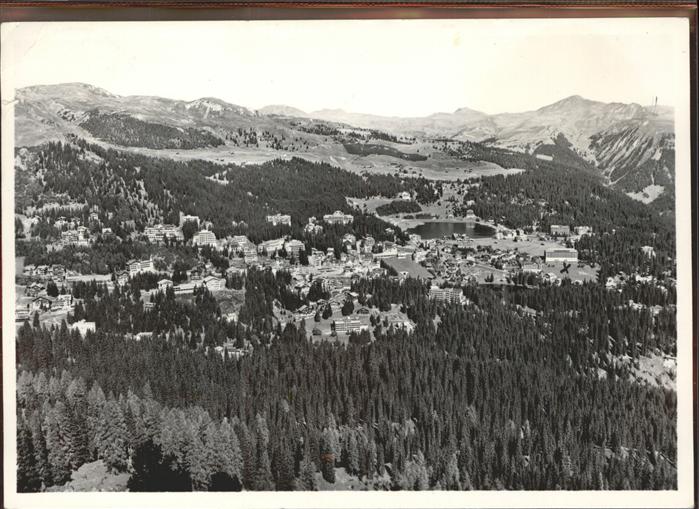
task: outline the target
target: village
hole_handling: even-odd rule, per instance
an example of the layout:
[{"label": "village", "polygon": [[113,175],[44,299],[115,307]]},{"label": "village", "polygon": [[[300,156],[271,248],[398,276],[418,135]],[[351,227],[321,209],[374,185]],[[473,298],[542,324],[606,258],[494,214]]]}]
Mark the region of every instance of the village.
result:
[{"label": "village", "polygon": [[[255,244],[245,236],[240,235],[219,239],[198,216],[180,213],[179,224],[152,224],[132,236],[157,245],[184,242],[183,227],[187,224],[195,225],[196,229],[188,243],[201,252],[204,247],[228,257],[225,270],[221,270],[204,256],[186,271],[186,277],[173,281],[173,268],[156,257],[129,260],[124,268],[109,275],[75,273],[60,265],[23,266],[17,277],[16,322],[20,324],[37,314],[42,322],[58,324],[72,312],[76,303],[70,291],[76,281],[96,281],[110,290],[128,285],[131,279],[141,274],[157,274],[162,276],[154,287],[142,293],[144,309],[152,309],[154,294],[171,289],[178,298],[190,295],[198,288],[205,287],[222,301],[226,318],[235,320],[245,292],[231,288],[231,278],[244,278],[249,268],[270,269],[273,273],[282,270],[292,275],[289,289],[302,298],[306,298],[314,282],[320,282],[330,298],[317,300],[294,310],[287,310],[278,302],[275,306],[275,319],[280,323],[305,323],[308,334],[314,341],[331,339],[345,342],[350,334],[368,333],[370,338],[375,324],[412,330],[414,324],[395,306],[388,312],[367,308],[356,301],[357,294],[351,291],[352,281],[388,276],[402,280],[409,278],[421,280],[430,287],[429,297],[442,302],[466,303],[461,287],[468,284],[493,285],[519,285],[560,284],[565,277],[576,283],[597,279],[597,270],[578,261],[578,253],[572,246],[580,236],[594,234],[588,226],[551,225],[549,232],[525,232],[495,225],[493,236],[475,239],[459,234],[429,239],[411,233],[407,242],[376,241],[372,236],[358,238],[349,232],[343,236],[341,251],[308,249],[302,240],[286,237],[268,240]],[[88,217],[91,228],[82,225],[79,218],[57,217],[53,226],[62,230],[60,243],[54,249],[69,245],[90,245],[96,234],[109,235],[112,229],[100,227],[99,212],[91,210]],[[325,225],[349,225],[354,219],[351,214],[336,211],[321,218],[310,217],[303,232],[310,235],[322,232]],[[287,214],[266,215],[266,222],[274,226],[291,224],[292,217]],[[72,327],[84,332],[95,330],[95,323],[74,323]],[[479,221],[469,209],[464,221]],[[348,301],[352,303],[350,312],[343,309]],[[396,197],[409,201],[410,195]]]}]

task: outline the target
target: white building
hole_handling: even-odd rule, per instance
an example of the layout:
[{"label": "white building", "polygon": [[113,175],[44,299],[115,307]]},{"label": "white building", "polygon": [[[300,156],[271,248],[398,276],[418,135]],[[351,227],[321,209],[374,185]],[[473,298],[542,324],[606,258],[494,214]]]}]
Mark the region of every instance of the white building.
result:
[{"label": "white building", "polygon": [[145,260],[138,260],[132,259],[127,262],[127,266],[130,276],[134,276],[140,273],[145,272],[155,272],[155,269],[152,258]]},{"label": "white building", "polygon": [[574,229],[576,235],[582,235],[591,234],[593,229],[589,226],[576,226]]},{"label": "white building", "polygon": [[264,241],[257,246],[258,253],[266,253],[270,255],[279,251],[284,247],[285,242],[283,238]]},{"label": "white building", "polygon": [[182,227],[184,223],[189,222],[195,222],[199,226],[200,222],[199,216],[195,215],[187,215],[180,212],[179,215],[179,226]]},{"label": "white building", "polygon": [[346,316],[337,319],[333,322],[334,324],[335,331],[338,335],[342,333],[348,334],[352,332],[356,332],[357,333],[363,330],[369,330],[369,325],[361,320],[357,317],[353,316]]},{"label": "white building", "polygon": [[646,257],[650,258],[654,258],[656,255],[654,247],[650,246],[643,246],[642,245],[641,250]]},{"label": "white building", "polygon": [[74,323],[70,325],[71,330],[77,330],[83,337],[88,332],[95,332],[96,328],[95,322],[88,322],[84,320],[79,321]]},{"label": "white building", "polygon": [[338,224],[345,225],[350,224],[353,220],[353,216],[349,214],[345,214],[340,211],[336,211],[332,214],[327,214],[323,216],[325,222],[329,224]]},{"label": "white building", "polygon": [[376,243],[375,238],[368,236],[363,239],[357,241],[357,250],[364,253],[371,253],[373,248]]},{"label": "white building", "polygon": [[180,227],[174,225],[164,224],[157,224],[159,225],[149,226],[144,229],[144,233],[151,243],[162,243],[165,239],[181,241],[184,240],[184,236]]},{"label": "white building", "polygon": [[299,240],[293,239],[285,242],[285,249],[289,255],[294,257],[298,259],[299,255],[301,251],[305,251],[305,246],[303,242]]},{"label": "white building", "polygon": [[173,286],[173,282],[171,280],[167,279],[162,279],[158,281],[157,285],[159,290],[164,292],[165,291],[169,288]]},{"label": "white building", "polygon": [[570,234],[570,227],[567,225],[552,225],[554,224],[550,225],[550,234],[554,236],[569,236]]},{"label": "white building", "polygon": [[576,249],[570,248],[564,248],[559,248],[545,250],[545,259],[546,263],[557,262],[578,262],[578,253]]},{"label": "white building", "polygon": [[457,303],[462,301],[463,297],[463,290],[460,288],[440,288],[436,286],[432,286],[430,289],[430,298],[435,300],[439,302],[446,302]]},{"label": "white building", "polygon": [[203,279],[204,284],[209,291],[219,291],[225,289],[225,285],[226,279],[214,276],[208,276]]},{"label": "white building", "polygon": [[318,234],[323,232],[323,227],[316,223],[316,217],[308,217],[308,224],[305,225],[304,230],[305,233]]},{"label": "white building", "polygon": [[271,224],[275,226],[280,225],[284,225],[291,226],[291,216],[282,214],[276,214],[274,215],[270,215],[266,216],[266,221]]},{"label": "white building", "polygon": [[193,235],[192,240],[192,245],[206,245],[214,247],[218,246],[216,237],[214,233],[208,230],[201,230]]}]

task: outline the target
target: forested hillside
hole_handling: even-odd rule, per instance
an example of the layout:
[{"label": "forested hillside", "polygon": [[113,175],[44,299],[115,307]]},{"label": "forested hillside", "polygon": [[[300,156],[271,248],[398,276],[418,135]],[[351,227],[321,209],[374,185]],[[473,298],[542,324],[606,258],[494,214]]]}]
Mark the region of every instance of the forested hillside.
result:
[{"label": "forested hillside", "polygon": [[114,216],[106,223],[116,231],[123,231],[123,222],[132,220],[139,231],[150,221],[177,223],[179,212],[198,215],[203,219],[213,223],[213,230],[219,237],[234,233],[248,234],[253,241],[265,240],[279,235],[279,229],[265,222],[266,214],[282,213],[291,214],[294,231],[300,229],[310,216],[321,217],[336,210],[352,212],[344,197],[393,196],[402,191],[414,191],[421,200],[434,195],[434,185],[424,179],[405,179],[384,175],[358,175],[321,163],[313,163],[297,158],[288,161],[276,160],[260,165],[222,165],[200,160],[182,162],[107,149],[78,140],[75,144],[51,143],[22,152],[24,169],[17,172],[25,183],[36,182],[42,186],[42,193],[33,193],[31,184],[17,187],[18,204],[37,207],[57,196],[66,196],[73,200],[111,212]]},{"label": "forested hillside", "polygon": [[132,147],[144,147],[154,149],[189,149],[223,145],[223,140],[203,129],[173,127],[155,123],[143,121],[129,115],[117,113],[104,114],[96,110],[87,113],[87,119],[78,125],[97,138],[118,145]]},{"label": "forested hillside", "polygon": [[[159,300],[151,313],[166,325],[149,340],[129,341],[108,322],[95,334],[82,338],[64,326],[50,330],[24,325],[19,331],[17,346],[21,473],[27,490],[37,488],[37,477],[47,485],[63,483],[71,469],[99,457],[118,472],[132,459],[131,489],[156,489],[164,483],[184,489],[314,489],[318,473],[331,483],[339,466],[382,489],[668,489],[676,487],[676,393],[636,382],[630,374],[641,355],[674,351],[674,313],[657,315],[623,306],[630,297],[649,306],[671,304],[673,297],[640,286],[620,295],[593,284],[507,293],[474,286],[466,291],[472,306],[439,306],[427,299],[424,285],[375,280],[358,284],[355,289],[366,303],[400,302],[417,325],[414,335],[377,325],[377,341],[367,346],[308,343],[303,323],[262,333],[273,341],[238,361],[207,352],[203,343],[172,340],[182,334],[175,301]],[[191,323],[198,339],[220,343],[222,336]],[[520,314],[518,304],[541,310],[535,319]],[[230,336],[250,337],[244,328],[231,324]],[[89,300],[100,295],[83,289],[80,296]],[[632,363],[619,362],[628,355]]]},{"label": "forested hillside", "polygon": [[[543,164],[537,169],[506,177],[500,176],[485,178],[470,187],[464,197],[464,208],[472,208],[479,217],[529,231],[535,226],[541,231],[548,232],[551,224],[593,227],[594,236],[583,236],[577,245],[583,259],[603,265],[603,272],[610,275],[622,271],[628,273],[639,272],[657,275],[674,274],[675,242],[674,217],[666,215],[661,217],[656,210],[603,185],[598,177],[565,168],[550,168]],[[641,246],[652,246],[658,256],[648,257],[642,253]]]}]

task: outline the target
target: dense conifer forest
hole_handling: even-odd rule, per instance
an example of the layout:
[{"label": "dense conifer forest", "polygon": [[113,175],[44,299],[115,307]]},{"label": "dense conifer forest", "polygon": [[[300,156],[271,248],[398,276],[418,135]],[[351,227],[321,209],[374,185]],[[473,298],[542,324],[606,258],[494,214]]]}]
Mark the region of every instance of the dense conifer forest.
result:
[{"label": "dense conifer forest", "polygon": [[129,115],[116,113],[107,114],[92,110],[85,121],[81,122],[80,126],[98,139],[123,146],[144,147],[154,149],[192,149],[223,145],[224,141],[207,130],[191,128],[178,128],[152,122],[143,121]]},{"label": "dense conifer forest", "polygon": [[[20,490],[64,483],[72,468],[101,457],[115,472],[131,466],[130,488],[148,490],[164,486],[200,490],[315,489],[318,474],[331,483],[337,466],[381,489],[665,489],[676,487],[676,397],[673,391],[638,383],[630,374],[640,355],[674,351],[675,315],[632,309],[624,304],[631,299],[649,306],[673,305],[674,295],[637,284],[619,295],[594,284],[508,291],[472,286],[467,288],[468,306],[440,305],[428,299],[425,285],[415,280],[361,280],[353,287],[365,305],[399,302],[418,326],[413,334],[376,324],[376,341],[365,346],[310,343],[304,323],[269,328],[268,308],[259,305],[244,325],[220,318],[215,301],[204,291],[189,305],[161,293],[151,311],[140,310],[135,288],[113,297],[94,284],[75,288],[85,303],[80,316],[106,316],[97,332],[83,337],[64,326],[48,329],[26,324],[17,332]],[[245,282],[252,302],[276,297],[285,280],[252,273]],[[219,355],[210,348],[228,337],[254,340],[259,347],[239,360]],[[126,339],[122,323],[137,328],[152,326],[153,337],[139,341]],[[523,305],[539,311],[534,318],[521,313]],[[627,355],[632,363],[616,362]]]},{"label": "dense conifer forest", "polygon": [[395,200],[387,204],[381,205],[377,207],[376,212],[381,215],[387,215],[405,213],[411,213],[420,212],[422,209],[419,204],[412,201],[400,200]]}]

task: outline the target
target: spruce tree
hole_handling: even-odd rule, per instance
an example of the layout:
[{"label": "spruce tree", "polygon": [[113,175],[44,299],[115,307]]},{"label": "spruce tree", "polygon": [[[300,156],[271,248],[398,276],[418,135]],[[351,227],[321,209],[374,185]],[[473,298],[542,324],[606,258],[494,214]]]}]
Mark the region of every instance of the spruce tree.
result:
[{"label": "spruce tree", "polygon": [[21,417],[17,419],[17,491],[23,493],[40,491],[41,485],[41,479],[37,470],[37,466],[34,446],[31,431],[24,418]]},{"label": "spruce tree", "polygon": [[42,428],[41,410],[35,410],[31,416],[28,423],[32,434],[32,439],[35,452],[35,458],[36,470],[44,486],[51,486],[53,483],[51,477],[51,471],[48,460],[48,454],[46,442]]},{"label": "spruce tree", "polygon": [[274,487],[269,456],[266,443],[265,442],[264,437],[261,433],[257,435],[256,446],[256,460],[253,484],[253,489],[257,491],[270,491],[274,490]]},{"label": "spruce tree", "polygon": [[235,431],[226,418],[224,418],[220,426],[216,435],[210,435],[210,440],[214,441],[208,445],[209,448],[214,448],[218,454],[218,470],[227,474],[233,479],[242,482],[242,456],[239,441]]},{"label": "spruce tree", "polygon": [[347,452],[347,456],[348,460],[347,469],[348,473],[355,475],[359,472],[359,453],[357,440],[355,432],[351,432],[348,443]]},{"label": "spruce tree", "polygon": [[300,472],[297,484],[298,489],[302,491],[317,491],[316,469],[314,464],[306,454],[304,456],[300,464]]},{"label": "spruce tree", "polygon": [[210,462],[212,458],[209,456],[202,440],[198,433],[196,423],[190,420],[186,423],[185,436],[186,443],[185,448],[185,465],[192,481],[192,489],[195,491],[203,491],[207,490],[213,467]]},{"label": "spruce tree", "polygon": [[328,483],[335,483],[335,459],[337,452],[337,447],[335,446],[336,440],[331,431],[327,427],[323,432],[320,445],[321,459],[321,470],[323,477]]},{"label": "spruce tree", "polygon": [[97,434],[97,451],[99,459],[103,459],[108,468],[114,471],[124,471],[127,463],[127,431],[124,416],[120,406],[114,399],[108,399],[105,404],[98,423]]},{"label": "spruce tree", "polygon": [[51,471],[51,479],[55,485],[64,485],[70,478],[71,471],[70,458],[70,448],[69,439],[65,432],[64,425],[64,419],[60,418],[61,414],[65,414],[65,405],[59,400],[55,406],[48,411],[45,417],[44,424],[48,460]]}]

